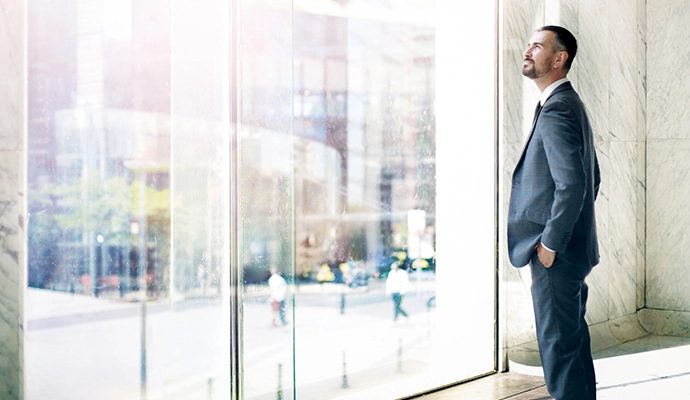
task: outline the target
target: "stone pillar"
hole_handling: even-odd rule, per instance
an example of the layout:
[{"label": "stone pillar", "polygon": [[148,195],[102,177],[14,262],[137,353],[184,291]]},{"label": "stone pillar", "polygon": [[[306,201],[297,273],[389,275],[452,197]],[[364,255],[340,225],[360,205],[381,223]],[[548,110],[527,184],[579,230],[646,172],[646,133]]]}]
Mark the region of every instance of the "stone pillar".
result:
[{"label": "stone pillar", "polygon": [[24,360],[25,326],[25,307],[27,250],[26,229],[27,225],[26,204],[26,81],[27,66],[26,55],[26,1],[0,0],[0,94],[0,399],[25,399],[25,364]]}]

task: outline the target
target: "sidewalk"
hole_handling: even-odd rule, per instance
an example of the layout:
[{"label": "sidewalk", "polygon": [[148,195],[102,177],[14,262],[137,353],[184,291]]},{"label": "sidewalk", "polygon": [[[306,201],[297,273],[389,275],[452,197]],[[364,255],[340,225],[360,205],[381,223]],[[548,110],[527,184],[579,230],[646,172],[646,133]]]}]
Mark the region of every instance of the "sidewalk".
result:
[{"label": "sidewalk", "polygon": [[[403,305],[410,315],[409,321],[403,318],[393,322],[393,304],[382,289],[374,286],[369,289],[347,292],[344,313],[340,307],[340,289],[331,286],[300,288],[295,295],[295,310],[289,309],[290,320],[294,319],[294,327],[272,328],[268,323],[270,316],[267,305],[259,302],[245,302],[244,335],[245,362],[251,366],[244,369],[245,398],[249,400],[275,400],[279,383],[286,399],[290,398],[295,384],[299,400],[334,398],[346,394],[354,394],[386,382],[403,381],[427,368],[435,320],[434,310],[425,308],[429,292],[420,292],[424,297],[417,297],[416,293],[406,296]],[[293,348],[297,355],[294,366],[298,372],[294,383],[290,379],[293,374]],[[279,367],[284,380],[279,381]]]},{"label": "sidewalk", "polygon": [[[245,299],[243,307],[243,385],[246,399],[274,399],[280,387],[288,400],[296,383],[300,400],[323,399],[324,394],[335,397],[340,393],[354,393],[386,382],[402,380],[424,370],[434,327],[434,310],[426,307],[427,297],[433,294],[433,283],[427,282],[405,298],[403,305],[410,315],[410,320],[393,321],[393,304],[383,291],[382,283],[374,281],[369,288],[343,289],[342,285],[314,285],[297,289],[294,297],[296,308],[288,308],[291,326],[276,328],[271,326],[271,313],[266,294],[261,287]],[[75,399],[90,399],[97,392],[100,399],[137,399],[140,384],[141,304],[111,299],[33,289],[29,289],[27,297],[27,386],[30,398]],[[180,398],[219,399],[224,397],[218,382],[228,381],[229,351],[229,313],[214,299],[196,299],[173,304],[162,300],[146,302],[148,399],[173,399]],[[341,308],[341,295],[345,293],[345,309]],[[292,382],[293,366],[297,369],[296,381]]]},{"label": "sidewalk", "polygon": [[[140,399],[144,381],[146,386],[147,399],[199,398],[206,400],[226,398],[229,371],[229,329],[221,316],[229,314],[214,300],[197,300],[176,304],[161,301],[147,302],[145,319],[142,313],[142,303],[133,303],[111,299],[33,289],[27,291],[26,381],[27,395],[30,399],[72,400],[97,398],[104,400]],[[146,327],[145,341],[141,340],[143,320]],[[142,363],[146,366],[145,379],[142,373]],[[146,350],[142,359],[142,347]]]},{"label": "sidewalk", "polygon": [[[392,321],[392,304],[375,284],[368,289],[347,291],[344,311],[339,308],[343,285],[301,287],[295,294],[296,309],[288,309],[292,325],[276,328],[270,325],[271,311],[261,287],[245,300],[243,322],[244,393],[247,400],[275,400],[280,389],[285,400],[292,398],[292,388],[296,384],[299,400],[334,398],[357,398],[359,392],[378,387],[383,383],[395,385],[413,381],[415,376],[428,370],[429,353],[434,339],[435,311],[425,305],[427,291],[422,298],[412,294],[402,304],[411,316],[410,320]],[[27,387],[31,398],[91,399],[96,392],[99,399],[138,399],[140,376],[141,304],[30,288],[27,297]],[[149,399],[222,399],[222,383],[227,381],[229,360],[225,358],[229,335],[225,322],[229,315],[218,302],[210,299],[195,299],[172,305],[163,300],[147,303]],[[690,384],[690,338],[648,336],[595,354],[599,399],[682,399]],[[518,400],[548,399],[538,368],[513,365],[511,373],[494,375],[426,396],[425,400],[468,398],[479,400],[511,399]],[[297,368],[296,381],[292,382],[293,368]]]}]

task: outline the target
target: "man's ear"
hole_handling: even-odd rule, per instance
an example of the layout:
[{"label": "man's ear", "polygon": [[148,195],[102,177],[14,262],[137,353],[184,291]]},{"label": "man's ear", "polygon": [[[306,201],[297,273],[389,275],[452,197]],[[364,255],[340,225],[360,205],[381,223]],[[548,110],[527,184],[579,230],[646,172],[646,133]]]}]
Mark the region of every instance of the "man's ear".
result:
[{"label": "man's ear", "polygon": [[565,51],[559,51],[554,63],[554,67],[558,68],[562,68],[568,58],[568,53]]}]

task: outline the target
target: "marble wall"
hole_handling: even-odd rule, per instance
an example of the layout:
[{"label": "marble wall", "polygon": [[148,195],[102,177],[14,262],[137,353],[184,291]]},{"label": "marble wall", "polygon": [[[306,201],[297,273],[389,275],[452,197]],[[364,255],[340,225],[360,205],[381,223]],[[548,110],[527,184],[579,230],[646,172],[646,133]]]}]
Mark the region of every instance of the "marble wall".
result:
[{"label": "marble wall", "polygon": [[[590,112],[602,173],[602,186],[596,205],[602,259],[588,279],[590,294],[587,317],[592,333],[592,344],[595,351],[648,334],[690,336],[690,245],[690,215],[684,207],[690,196],[690,82],[684,70],[685,62],[690,60],[690,31],[681,28],[690,17],[690,3],[683,0],[505,0],[503,8],[500,71],[503,91],[500,100],[502,195],[501,221],[505,227],[510,176],[530,124],[538,93],[534,85],[520,75],[521,53],[534,28],[547,24],[563,24],[578,37],[580,48],[570,78]],[[502,262],[504,322],[506,329],[505,347],[513,359],[532,361],[536,350],[528,270],[512,268],[507,260],[504,234],[500,242]]]},{"label": "marble wall", "polygon": [[[503,7],[500,71],[503,91],[500,99],[501,161],[502,178],[500,185],[503,196],[500,220],[505,227],[510,177],[528,131],[539,92],[533,82],[521,76],[522,53],[533,31],[540,26],[550,24],[566,26],[578,39],[579,50],[569,77],[588,109],[595,134],[595,140],[602,173],[602,185],[596,205],[601,256],[601,262],[587,279],[590,289],[587,318],[592,330],[594,351],[648,334],[638,323],[637,310],[644,306],[646,209],[646,131],[646,12],[644,0],[504,0]],[[516,269],[508,263],[505,236],[502,231],[500,246],[502,259],[501,264],[504,286],[502,302],[505,308],[506,345],[514,359],[535,351],[534,321],[530,293],[530,276],[528,268]]]},{"label": "marble wall", "polygon": [[690,214],[686,208],[690,198],[690,95],[690,82],[685,71],[685,62],[690,60],[690,31],[684,28],[690,16],[690,4],[684,0],[647,0],[648,45],[647,50],[648,68],[647,117],[647,243],[646,306],[644,325],[650,331],[680,335],[687,334],[690,323],[690,247]]},{"label": "marble wall", "polygon": [[0,399],[24,399],[24,363],[25,321],[23,303],[26,286],[26,171],[26,103],[25,99],[26,87],[25,25],[26,15],[26,1],[0,0],[0,66]]}]

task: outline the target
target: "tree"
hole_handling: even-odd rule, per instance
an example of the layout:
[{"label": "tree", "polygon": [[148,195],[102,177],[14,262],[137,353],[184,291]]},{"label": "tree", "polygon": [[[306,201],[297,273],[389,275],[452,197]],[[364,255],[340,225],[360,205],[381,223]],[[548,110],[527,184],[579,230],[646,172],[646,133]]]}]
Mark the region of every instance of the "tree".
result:
[{"label": "tree", "polygon": [[[137,239],[130,230],[131,223],[140,220],[140,181],[129,183],[125,177],[116,177],[101,181],[97,173],[90,173],[84,178],[79,178],[68,184],[48,185],[32,191],[29,203],[30,218],[29,223],[29,285],[36,287],[49,287],[58,280],[71,281],[76,275],[86,273],[86,266],[93,261],[94,238],[99,236],[99,246],[127,249],[135,247]],[[145,192],[145,216],[147,223],[147,242],[154,242],[157,261],[164,266],[168,266],[170,243],[170,189],[157,190],[147,186]],[[105,261],[105,252],[101,256]]]}]

